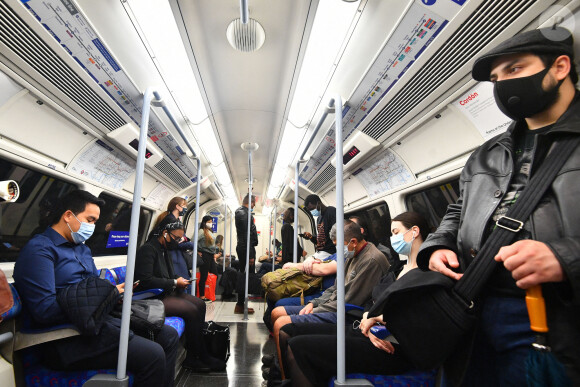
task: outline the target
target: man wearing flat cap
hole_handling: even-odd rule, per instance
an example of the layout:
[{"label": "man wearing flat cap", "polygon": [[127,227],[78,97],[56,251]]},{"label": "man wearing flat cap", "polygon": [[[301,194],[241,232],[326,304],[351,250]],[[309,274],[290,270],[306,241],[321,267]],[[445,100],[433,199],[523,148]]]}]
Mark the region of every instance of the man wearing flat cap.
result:
[{"label": "man wearing flat cap", "polygon": [[[568,30],[556,27],[525,32],[509,39],[476,60],[471,73],[476,80],[493,82],[495,99],[499,108],[514,121],[506,132],[487,141],[474,152],[466,163],[460,178],[460,199],[450,206],[438,229],[427,238],[419,251],[418,262],[421,268],[440,272],[457,280],[474,260],[500,218],[504,216],[550,153],[556,144],[580,136],[580,95],[575,87],[578,77],[574,62],[573,38]],[[564,366],[570,385],[580,385],[580,147],[575,148],[527,220],[521,219],[524,224],[510,244],[502,246],[494,257],[497,264],[481,295],[475,301],[479,319],[472,336],[445,365],[445,385],[488,386],[503,385],[526,386],[526,361],[534,339],[525,302],[525,290],[536,285],[541,285],[546,303],[548,326],[547,340],[557,360]]]}]

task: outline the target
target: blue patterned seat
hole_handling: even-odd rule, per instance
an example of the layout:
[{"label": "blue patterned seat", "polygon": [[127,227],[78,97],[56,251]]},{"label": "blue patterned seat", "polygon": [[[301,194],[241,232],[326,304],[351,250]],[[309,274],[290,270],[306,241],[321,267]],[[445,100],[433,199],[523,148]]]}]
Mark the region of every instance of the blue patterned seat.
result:
[{"label": "blue patterned seat", "polygon": [[180,317],[166,317],[165,321],[165,325],[168,325],[172,327],[177,331],[179,336],[181,337],[184,332],[185,326],[184,320]]},{"label": "blue patterned seat", "polygon": [[[436,381],[437,370],[431,370],[433,371],[423,372],[417,371],[399,375],[373,375],[356,373],[346,375],[346,379],[368,379],[374,386],[387,387],[435,387]],[[336,380],[336,376],[329,381],[329,386],[333,387]]]},{"label": "blue patterned seat", "polygon": [[21,300],[13,284],[9,284],[14,302],[12,308],[5,312],[0,315],[1,319],[0,320],[7,320],[11,319],[15,317],[20,313],[22,309],[22,305]]},{"label": "blue patterned seat", "polygon": [[[83,371],[53,371],[41,365],[38,357],[34,352],[34,347],[24,351],[22,358],[24,371],[25,385],[31,387],[62,387],[81,386],[92,377],[97,374],[116,374],[116,370],[112,369],[89,370]],[[133,385],[133,377],[129,372],[129,386]]]}]

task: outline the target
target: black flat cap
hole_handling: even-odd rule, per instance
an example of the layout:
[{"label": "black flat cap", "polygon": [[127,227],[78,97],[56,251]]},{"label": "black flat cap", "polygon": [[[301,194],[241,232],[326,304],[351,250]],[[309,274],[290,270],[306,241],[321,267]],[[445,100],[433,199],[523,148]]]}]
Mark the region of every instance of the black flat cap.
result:
[{"label": "black flat cap", "polygon": [[472,76],[475,80],[482,81],[489,81],[492,61],[501,56],[518,53],[551,54],[567,55],[574,61],[573,37],[567,29],[560,27],[550,27],[525,32],[510,38],[476,60],[473,66],[472,72]]}]

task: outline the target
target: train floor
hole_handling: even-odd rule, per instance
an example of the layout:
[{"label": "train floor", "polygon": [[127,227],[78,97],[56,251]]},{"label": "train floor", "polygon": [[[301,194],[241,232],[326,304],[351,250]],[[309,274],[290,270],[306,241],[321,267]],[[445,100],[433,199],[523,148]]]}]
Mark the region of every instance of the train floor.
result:
[{"label": "train floor", "polygon": [[275,344],[262,320],[266,306],[264,300],[249,300],[249,307],[253,307],[256,313],[248,316],[248,321],[243,321],[243,315],[233,314],[235,301],[217,301],[207,304],[206,321],[212,320],[223,325],[230,325],[230,348],[231,354],[225,371],[209,373],[195,373],[182,368],[176,379],[176,387],[183,387],[190,386],[203,387],[210,386],[214,387],[229,386],[261,386],[263,380],[261,368],[262,364],[261,359],[263,354],[270,354],[275,352]]}]

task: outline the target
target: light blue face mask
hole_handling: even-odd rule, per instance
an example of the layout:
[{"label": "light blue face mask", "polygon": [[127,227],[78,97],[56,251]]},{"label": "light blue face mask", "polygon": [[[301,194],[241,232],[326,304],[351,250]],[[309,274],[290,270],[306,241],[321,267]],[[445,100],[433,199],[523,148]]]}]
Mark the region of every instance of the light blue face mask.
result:
[{"label": "light blue face mask", "polygon": [[346,245],[344,245],[344,258],[345,260],[353,257],[354,255],[354,249],[353,251],[349,251],[348,248],[348,244]]},{"label": "light blue face mask", "polygon": [[79,244],[83,243],[91,237],[93,233],[95,228],[95,224],[91,224],[86,222],[82,222],[73,214],[75,218],[80,224],[79,230],[76,232],[72,231],[69,224],[67,223],[73,239],[74,243]]},{"label": "light blue face mask", "polygon": [[313,209],[315,210],[311,210],[310,212],[313,217],[317,217],[320,216],[320,211],[317,209]]},{"label": "light blue face mask", "polygon": [[411,251],[411,247],[413,242],[415,238],[414,235],[411,241],[407,242],[404,239],[404,235],[410,231],[412,230],[410,228],[408,231],[402,234],[398,234],[390,237],[391,244],[394,250],[398,253],[404,255],[409,255]]}]

